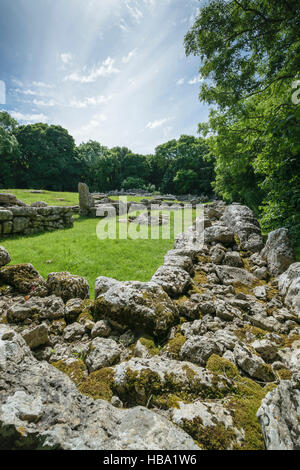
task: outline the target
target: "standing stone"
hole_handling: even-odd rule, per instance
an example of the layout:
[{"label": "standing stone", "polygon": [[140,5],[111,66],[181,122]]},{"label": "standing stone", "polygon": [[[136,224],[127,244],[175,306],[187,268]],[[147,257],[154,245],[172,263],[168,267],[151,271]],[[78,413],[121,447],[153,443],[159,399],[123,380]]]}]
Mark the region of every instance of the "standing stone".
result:
[{"label": "standing stone", "polygon": [[79,196],[80,214],[83,216],[88,216],[91,208],[95,206],[93,198],[90,193],[89,190],[88,186],[84,183],[79,183],[78,188]]}]

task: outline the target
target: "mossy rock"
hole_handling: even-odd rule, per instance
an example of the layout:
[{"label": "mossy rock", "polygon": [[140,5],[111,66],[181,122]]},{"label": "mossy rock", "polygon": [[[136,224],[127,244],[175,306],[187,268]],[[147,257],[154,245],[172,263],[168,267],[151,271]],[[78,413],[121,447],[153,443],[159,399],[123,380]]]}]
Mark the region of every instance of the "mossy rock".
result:
[{"label": "mossy rock", "polygon": [[224,375],[228,377],[233,379],[239,375],[238,369],[233,363],[226,359],[217,355],[213,354],[208,360],[206,366],[207,369],[218,374]]},{"label": "mossy rock", "polygon": [[252,334],[255,338],[256,339],[264,339],[265,335],[269,333],[269,331],[264,330],[260,328],[250,325],[245,324],[242,328],[235,330],[234,329],[234,333],[237,337],[239,339],[242,341],[246,341],[247,333],[248,333]]},{"label": "mossy rock", "polygon": [[103,368],[90,374],[87,379],[83,381],[79,387],[79,391],[84,395],[88,396],[94,399],[103,399],[109,402],[114,395],[112,389],[114,381],[114,372],[112,368]]},{"label": "mossy rock", "polygon": [[214,426],[203,426],[203,423],[200,417],[196,417],[192,420],[182,420],[181,426],[196,442],[202,450],[228,450],[231,446],[236,437],[234,431],[225,427],[224,423],[219,423]]},{"label": "mossy rock", "polygon": [[86,368],[84,363],[83,360],[78,359],[73,361],[69,364],[68,364],[64,361],[63,360],[51,363],[52,367],[53,366],[62,372],[69,376],[70,379],[74,382],[76,386],[78,386],[85,380],[86,374]]},{"label": "mossy rock", "polygon": [[164,346],[162,351],[167,353],[169,357],[173,359],[178,359],[179,358],[179,354],[182,347],[185,343],[187,339],[186,337],[179,333],[177,333],[173,339],[169,340],[167,344]]},{"label": "mossy rock", "polygon": [[146,348],[151,356],[159,355],[160,353],[160,349],[156,344],[153,338],[147,335],[142,336],[144,337],[139,338],[140,343]]},{"label": "mossy rock", "polygon": [[291,370],[284,368],[277,370],[277,373],[281,380],[290,380],[292,376]]}]

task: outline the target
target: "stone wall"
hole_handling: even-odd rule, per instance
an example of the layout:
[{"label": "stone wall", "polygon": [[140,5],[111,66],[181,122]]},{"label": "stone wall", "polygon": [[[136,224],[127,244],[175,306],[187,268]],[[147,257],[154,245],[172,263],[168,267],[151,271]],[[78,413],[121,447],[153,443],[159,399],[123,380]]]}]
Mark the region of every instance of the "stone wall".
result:
[{"label": "stone wall", "polygon": [[9,207],[0,207],[0,236],[5,237],[20,234],[28,235],[47,231],[51,231],[73,227],[73,219],[72,217],[73,211],[71,207],[54,206],[42,207],[14,206]]}]

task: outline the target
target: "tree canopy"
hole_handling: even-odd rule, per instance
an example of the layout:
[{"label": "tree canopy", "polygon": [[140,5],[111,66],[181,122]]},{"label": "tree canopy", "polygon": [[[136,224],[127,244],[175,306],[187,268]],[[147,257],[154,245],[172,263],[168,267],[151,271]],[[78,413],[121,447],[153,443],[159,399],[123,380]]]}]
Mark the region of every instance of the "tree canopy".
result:
[{"label": "tree canopy", "polygon": [[203,7],[185,39],[186,53],[201,57],[200,73],[204,80],[200,92],[200,99],[212,106],[208,123],[200,123],[199,130],[203,136],[208,136],[207,142],[215,159],[216,178],[214,184],[214,190],[230,203],[234,200],[248,204],[257,212],[262,211],[261,221],[266,231],[284,225],[289,228],[294,239],[300,238],[300,107],[292,102],[293,82],[299,77],[300,63],[300,5],[298,1],[271,2],[263,0],[213,0]]}]

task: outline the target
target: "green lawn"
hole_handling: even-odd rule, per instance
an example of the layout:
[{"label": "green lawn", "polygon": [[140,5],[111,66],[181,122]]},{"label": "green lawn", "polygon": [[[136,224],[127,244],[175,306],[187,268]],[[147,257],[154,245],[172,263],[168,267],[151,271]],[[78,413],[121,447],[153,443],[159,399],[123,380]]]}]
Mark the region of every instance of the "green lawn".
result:
[{"label": "green lawn", "polygon": [[[13,194],[20,200],[24,202],[29,205],[34,202],[41,201],[45,202],[49,205],[60,206],[60,205],[65,206],[72,206],[80,204],[78,198],[78,193],[60,192],[56,192],[44,191],[43,194],[34,194],[30,193],[30,190],[10,189],[0,189],[0,193],[9,193]],[[58,200],[60,199],[65,199],[62,201]]]},{"label": "green lawn", "polygon": [[[0,244],[8,250],[12,258],[12,264],[25,263],[32,263],[45,279],[50,272],[68,271],[73,274],[84,276],[89,282],[91,294],[93,296],[96,277],[101,275],[115,278],[122,281],[131,280],[148,281],[161,264],[167,251],[173,247],[174,237],[169,240],[145,240],[141,239],[135,240],[99,240],[96,235],[96,229],[99,219],[86,219],[75,218],[74,228],[39,234],[32,236],[22,236],[11,238],[0,238]],[[142,229],[148,231],[148,226]]]}]

